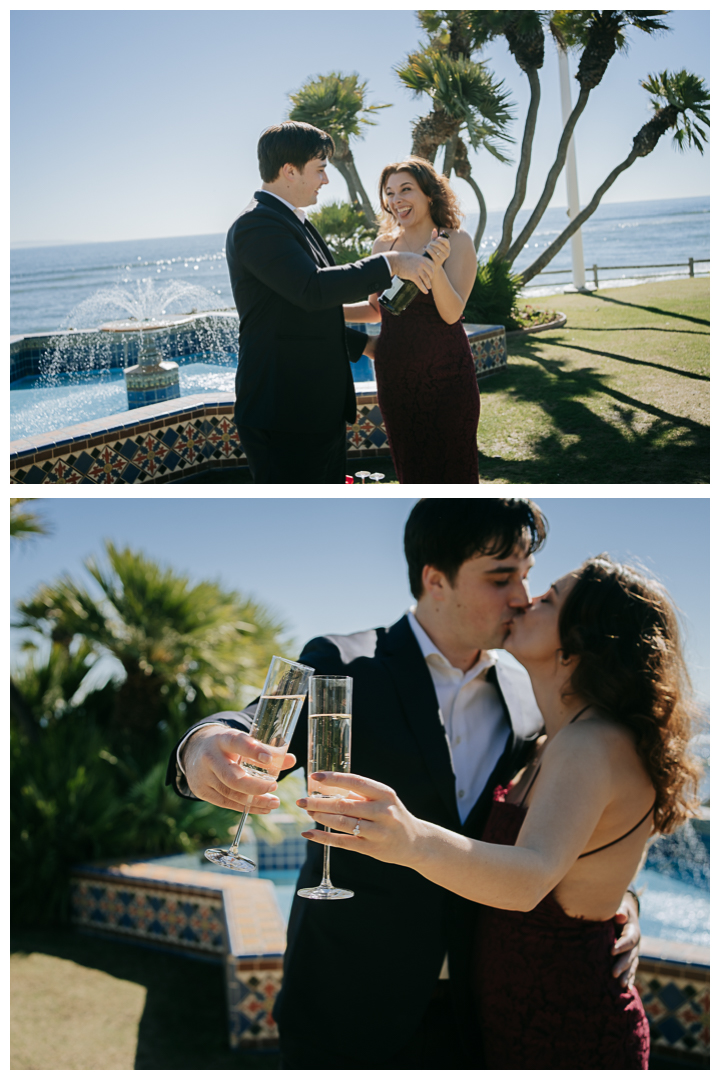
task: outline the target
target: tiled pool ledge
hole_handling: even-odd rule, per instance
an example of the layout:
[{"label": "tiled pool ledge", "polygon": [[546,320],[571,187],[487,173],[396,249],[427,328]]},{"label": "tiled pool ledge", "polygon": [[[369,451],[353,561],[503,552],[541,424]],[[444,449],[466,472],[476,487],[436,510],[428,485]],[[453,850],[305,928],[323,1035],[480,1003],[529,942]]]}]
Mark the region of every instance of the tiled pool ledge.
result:
[{"label": "tiled pool ledge", "polygon": [[[277,1044],[277,1031],[271,1012],[282,981],[282,963],[285,946],[285,923],[274,884],[270,880],[184,866],[193,859],[189,855],[161,860],[75,867],[71,883],[72,922],[82,931],[223,964],[227,992],[229,1042],[232,1047],[270,1047]],[[707,1068],[709,1063],[709,950],[702,946],[645,937],[636,981],[650,1024],[652,1053],[671,1067]],[[297,826],[289,823],[284,840],[278,846],[258,845],[258,864],[271,873],[296,872],[304,857],[304,842],[297,834]]]},{"label": "tiled pool ledge", "polygon": [[[169,482],[204,471],[247,465],[233,419],[234,395],[229,393],[208,392],[138,409],[13,442],[10,449],[10,478],[14,484],[153,484]],[[376,394],[367,389],[357,394],[358,412],[356,423],[347,427],[348,457],[366,457],[390,453]],[[298,451],[302,452],[302,437],[298,435]]]},{"label": "tiled pool ledge", "polygon": [[[147,406],[13,442],[10,449],[10,477],[13,484],[159,484],[173,481],[205,471],[247,465],[233,419],[234,394],[213,391]],[[351,459],[390,454],[374,382],[357,384],[357,421],[347,427],[348,455]],[[507,361],[505,332],[502,326],[484,326],[466,325],[478,381],[505,368]],[[298,434],[298,453],[302,453],[302,436]],[[302,429],[302,416],[298,417],[298,427]]]},{"label": "tiled pool ledge", "polygon": [[227,995],[229,1040],[231,1047],[269,1047],[277,1045],[277,1029],[271,1013],[282,979],[282,960],[285,948],[285,923],[276,899],[274,885],[270,880],[176,867],[159,866],[151,861],[100,867],[91,866],[77,867],[71,877],[71,920],[77,928],[103,936],[223,963]]}]

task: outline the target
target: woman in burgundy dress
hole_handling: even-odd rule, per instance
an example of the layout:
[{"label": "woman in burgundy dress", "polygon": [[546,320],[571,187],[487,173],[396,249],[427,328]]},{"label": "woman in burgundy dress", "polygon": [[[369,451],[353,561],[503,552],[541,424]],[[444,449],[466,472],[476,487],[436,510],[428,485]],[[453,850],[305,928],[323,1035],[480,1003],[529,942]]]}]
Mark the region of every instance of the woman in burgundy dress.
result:
[{"label": "woman in burgundy dress", "polygon": [[699,769],[688,749],[694,715],[673,607],[661,588],[633,570],[600,556],[559,580],[516,619],[503,646],[527,668],[546,727],[534,760],[507,788],[498,789],[482,840],[476,841],[412,817],[388,787],[352,775],[332,774],[332,786],[348,788],[347,798],[306,800],[313,819],[350,836],[312,832],[310,838],[413,868],[431,880],[479,904],[475,954],[475,998],[487,1069],[647,1069],[650,1036],[639,994],[612,977],[613,914],[637,868],[651,833],[669,833],[691,815]]},{"label": "woman in burgundy dress", "polygon": [[[383,322],[379,338],[369,340],[368,355],[374,356],[379,402],[399,483],[479,483],[477,438],[480,404],[473,359],[461,318],[476,276],[477,260],[471,237],[459,228],[461,220],[457,200],[447,180],[422,158],[413,157],[384,167],[379,186],[383,222],[372,253],[394,250],[430,254],[435,269],[431,293],[420,293],[404,311],[394,316],[381,307],[374,293],[365,304],[345,305],[346,319],[351,322]],[[449,240],[437,236],[440,228],[448,233]]]}]

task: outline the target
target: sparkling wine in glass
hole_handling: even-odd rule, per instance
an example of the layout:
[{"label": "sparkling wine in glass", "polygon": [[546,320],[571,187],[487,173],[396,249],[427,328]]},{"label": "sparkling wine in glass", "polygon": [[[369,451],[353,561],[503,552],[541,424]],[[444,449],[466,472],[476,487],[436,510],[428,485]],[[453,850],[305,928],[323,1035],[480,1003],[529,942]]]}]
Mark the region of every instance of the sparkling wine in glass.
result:
[{"label": "sparkling wine in glass", "polygon": [[[264,768],[253,762],[241,761],[242,767],[253,776],[276,778],[279,774],[298,718],[307,694],[308,681],[315,669],[274,656],[269,668],[252,727],[249,734],[269,749],[272,760]],[[204,854],[207,859],[224,867],[243,872],[252,872],[257,865],[250,859],[240,854],[238,847],[249,810],[245,810],[242,814],[232,845],[228,848],[208,848]]]},{"label": "sparkling wine in glass", "polygon": [[[335,677],[315,676],[310,679],[308,729],[308,787],[310,794],[329,798],[345,792],[328,784],[309,780],[313,772],[350,772],[352,693],[352,677]],[[330,900],[350,898],[354,895],[353,891],[334,887],[330,878],[330,847],[323,846],[323,873],[321,883],[317,886],[298,890],[298,896],[311,899]]]}]

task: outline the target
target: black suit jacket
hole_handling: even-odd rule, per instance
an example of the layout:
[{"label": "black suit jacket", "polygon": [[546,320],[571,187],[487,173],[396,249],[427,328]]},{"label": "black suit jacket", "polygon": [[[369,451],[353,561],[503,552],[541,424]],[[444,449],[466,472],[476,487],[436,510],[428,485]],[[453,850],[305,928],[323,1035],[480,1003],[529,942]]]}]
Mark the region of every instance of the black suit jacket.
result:
[{"label": "black suit jacket", "polygon": [[[347,851],[332,850],[332,883],[353,889],[355,897],[343,903],[314,902],[295,897],[289,922],[283,985],[274,1012],[286,1054],[317,1046],[321,1021],[323,1055],[382,1062],[403,1046],[416,1028],[436,986],[444,956],[449,953],[451,984],[462,1029],[471,1031],[471,954],[476,905],[457,897],[410,870]],[[509,722],[506,749],[465,824],[458,817],[451,757],[431,676],[406,616],[393,626],[346,636],[316,638],[303,649],[300,660],[320,674],[353,676],[352,770],[392,786],[413,815],[478,839],[485,825],[496,784],[507,781],[526,760],[537,734],[536,707],[527,682],[529,702],[525,708],[523,683],[518,690],[505,684],[516,731]],[[299,888],[318,883],[321,879],[323,847],[309,842],[306,861],[300,873]],[[299,719],[290,747],[303,767],[307,758],[307,707]],[[247,727],[255,708],[239,713],[220,713],[213,717],[236,727]],[[174,751],[166,778],[182,794],[187,794],[178,778]],[[390,994],[393,1007],[380,1013],[379,999]],[[479,1050],[476,1042],[467,1056],[477,1065]]]},{"label": "black suit jacket", "polygon": [[356,422],[356,400],[349,361],[359,360],[367,340],[366,336],[345,326],[341,305],[366,299],[370,293],[386,288],[392,279],[385,260],[380,254],[350,265],[336,266],[320,234],[307,222],[304,226],[294,213],[274,196],[260,190],[228,231],[226,252],[233,293],[240,320],[235,416],[237,424],[272,430],[334,433],[341,421]]}]

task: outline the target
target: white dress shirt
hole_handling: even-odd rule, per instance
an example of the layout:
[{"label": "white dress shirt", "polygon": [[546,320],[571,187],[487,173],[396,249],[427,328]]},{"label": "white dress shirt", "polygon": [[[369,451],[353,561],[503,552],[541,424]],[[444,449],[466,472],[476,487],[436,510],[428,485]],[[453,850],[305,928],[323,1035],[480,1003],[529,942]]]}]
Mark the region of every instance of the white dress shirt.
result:
[{"label": "white dress shirt", "polygon": [[274,197],[289,208],[299,219],[304,224],[307,217],[307,211],[303,208],[297,207],[274,192],[264,189],[265,193]]},{"label": "white dress shirt", "polygon": [[456,782],[455,793],[460,820],[464,823],[485,787],[505,748],[510,729],[497,689],[486,679],[487,671],[497,663],[497,654],[493,651],[482,651],[475,665],[465,673],[451,665],[426,633],[411,610],[408,614],[408,620],[428,666],[439,704],[440,718],[444,726]]}]

